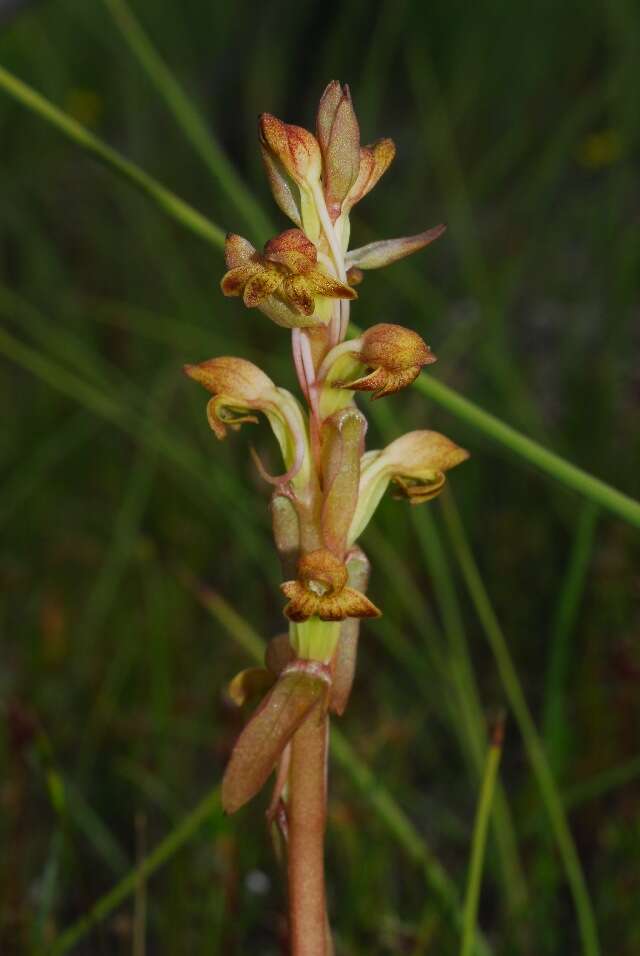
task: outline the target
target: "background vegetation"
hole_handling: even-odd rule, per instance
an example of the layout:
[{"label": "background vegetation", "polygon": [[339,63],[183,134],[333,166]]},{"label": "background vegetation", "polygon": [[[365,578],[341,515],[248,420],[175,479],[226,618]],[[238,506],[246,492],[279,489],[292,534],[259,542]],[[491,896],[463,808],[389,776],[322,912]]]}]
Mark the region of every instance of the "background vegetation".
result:
[{"label": "background vegetation", "polygon": [[[278,954],[285,945],[282,890],[259,805],[223,820],[214,789],[242,720],[225,696],[225,684],[282,625],[277,568],[269,537],[266,490],[248,458],[249,441],[271,454],[266,428],[217,444],[206,427],[203,396],[181,377],[181,364],[227,353],[263,363],[280,384],[293,386],[287,334],[218,294],[222,256],[5,94],[0,97],[1,176],[0,397],[4,411],[0,450],[0,709],[0,948],[3,953],[136,953],[163,954]],[[637,497],[640,442],[640,209],[638,188],[640,13],[633,0],[582,3],[464,2],[321,3],[134,0],[130,6],[179,86],[160,69],[120,0],[48,0],[5,19],[0,34],[0,63],[211,218],[216,225],[264,242],[276,217],[260,167],[254,116],[264,110],[308,126],[328,78],[350,82],[365,141],[391,134],[400,148],[395,165],[354,217],[355,244],[448,222],[448,233],[424,254],[367,278],[353,316],[360,325],[396,320],[419,330],[440,358],[431,375],[608,482]],[[374,566],[370,593],[386,616],[364,628],[357,687],[334,753],[328,850],[331,906],[340,954],[454,954],[488,719],[505,708],[507,731],[478,918],[495,954],[594,954],[600,952],[628,956],[640,952],[640,827],[638,529],[560,484],[416,390],[374,405],[370,446],[413,427],[437,427],[471,450],[472,460],[451,476],[453,496],[416,510],[389,498],[363,540]],[[142,878],[133,875],[75,936],[60,935],[168,835]],[[205,121],[200,127],[179,95],[181,89]],[[564,812],[578,849],[578,862],[563,822]]]}]

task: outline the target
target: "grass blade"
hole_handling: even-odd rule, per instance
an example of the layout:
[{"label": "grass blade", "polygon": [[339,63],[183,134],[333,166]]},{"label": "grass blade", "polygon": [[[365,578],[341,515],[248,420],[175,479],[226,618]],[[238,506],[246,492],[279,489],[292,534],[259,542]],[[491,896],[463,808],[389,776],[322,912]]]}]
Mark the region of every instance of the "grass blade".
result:
[{"label": "grass blade", "polygon": [[217,248],[224,248],[225,232],[135,164],[105,143],[27,84],[0,66],[0,88],[32,112],[60,131],[81,148],[87,151],[113,171],[153,199],[158,206],[183,225]]},{"label": "grass blade", "polygon": [[524,435],[495,416],[485,411],[431,375],[420,375],[414,385],[421,393],[430,398],[456,416],[490,437],[552,477],[636,527],[640,529],[640,502],[621,492],[533,440]]},{"label": "grass blade", "polygon": [[600,952],[596,923],[584,875],[560,796],[513,663],[506,639],[498,621],[478,569],[451,493],[442,496],[444,517],[451,543],[472,601],[494,656],[506,695],[519,727],[549,819],[563,864],[577,914],[583,953],[587,956],[599,956]]},{"label": "grass blade", "polygon": [[220,187],[233,203],[251,230],[261,234],[264,240],[274,232],[273,226],[250,191],[237,174],[234,168],[208,129],[202,117],[155,48],[125,0],[102,0],[136,58],[161,96],[189,141],[203,161]]},{"label": "grass blade", "polygon": [[488,827],[491,808],[501,755],[504,729],[500,722],[494,730],[486,759],[474,826],[470,863],[464,909],[464,925],[460,956],[471,956],[473,949],[476,932],[477,912],[480,893]]}]

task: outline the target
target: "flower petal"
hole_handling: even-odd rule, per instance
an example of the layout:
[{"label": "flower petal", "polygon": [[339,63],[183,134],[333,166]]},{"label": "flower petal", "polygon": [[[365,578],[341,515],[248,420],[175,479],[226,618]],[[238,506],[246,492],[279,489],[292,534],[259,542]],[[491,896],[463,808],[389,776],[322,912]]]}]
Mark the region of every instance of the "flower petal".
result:
[{"label": "flower petal", "polygon": [[349,192],[343,204],[343,212],[347,212],[368,193],[372,190],[394,159],[396,150],[393,140],[384,138],[360,149],[360,160],[358,177]]},{"label": "flower petal", "polygon": [[308,317],[312,316],[315,310],[315,302],[307,281],[307,276],[299,275],[291,275],[285,277],[282,284],[282,293],[298,312]]},{"label": "flower petal", "polygon": [[288,581],[280,585],[282,591],[289,600],[289,602],[284,609],[284,613],[289,620],[296,622],[302,622],[315,615],[318,605],[319,600],[318,595],[311,593],[300,581]]},{"label": "flower petal", "polygon": [[260,305],[267,297],[271,295],[281,286],[283,279],[282,274],[275,267],[263,268],[249,278],[244,288],[243,299],[246,306],[250,308]]},{"label": "flower petal", "polygon": [[411,384],[417,378],[421,371],[421,366],[415,366],[404,369],[392,371],[381,368],[376,369],[369,374],[351,382],[344,383],[342,387],[351,390],[367,391],[372,392],[371,399],[376,400],[399,391]]},{"label": "flower petal", "polygon": [[237,357],[222,356],[192,365],[188,364],[184,366],[184,373],[202,385],[212,394],[224,393],[234,395],[246,403],[251,404],[272,398],[277,388],[272,381],[260,368],[250,361]]},{"label": "flower petal", "polygon": [[340,282],[336,279],[317,270],[312,270],[306,274],[305,278],[307,282],[307,286],[314,296],[319,296],[352,300],[357,298],[357,292],[352,288]]},{"label": "flower petal", "polygon": [[308,239],[301,229],[290,229],[268,241],[264,248],[265,258],[273,262],[285,265],[292,273],[305,273],[317,263],[317,250],[313,242]]},{"label": "flower petal", "polygon": [[241,296],[248,281],[257,274],[263,271],[263,267],[257,263],[246,263],[231,269],[221,278],[221,289],[224,295],[228,297]]},{"label": "flower petal", "polygon": [[254,260],[254,257],[258,257],[257,249],[247,240],[239,235],[232,233],[228,233],[226,237],[224,254],[228,269],[233,269]]}]

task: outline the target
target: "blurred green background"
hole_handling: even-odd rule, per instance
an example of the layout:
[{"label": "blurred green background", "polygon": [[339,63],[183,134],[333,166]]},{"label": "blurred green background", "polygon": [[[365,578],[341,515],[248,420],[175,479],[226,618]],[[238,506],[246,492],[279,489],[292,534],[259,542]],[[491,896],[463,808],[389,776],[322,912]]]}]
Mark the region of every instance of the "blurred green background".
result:
[{"label": "blurred green background", "polygon": [[[2,92],[0,99],[1,174],[0,397],[4,411],[0,447],[0,952],[49,954],[55,939],[176,827],[218,782],[243,718],[224,696],[228,679],[251,662],[252,630],[266,639],[282,628],[279,572],[269,537],[266,489],[249,459],[249,443],[276,464],[264,425],[217,444],[206,425],[204,393],[182,378],[182,363],[233,353],[258,361],[281,384],[293,387],[287,333],[218,293],[222,256]],[[287,225],[271,202],[259,161],[254,117],[263,110],[311,127],[318,97],[331,77],[350,82],[365,142],[389,134],[398,145],[397,161],[352,218],[354,245],[447,222],[447,234],[423,254],[367,277],[352,315],[360,325],[392,320],[418,329],[440,358],[428,373],[623,491],[639,495],[640,220],[639,157],[640,11],[635,0],[572,2],[285,2],[132,0],[131,9],[257,204],[229,195],[219,155],[209,141],[202,160],[127,40],[116,1],[48,0],[2,18],[0,62],[220,225],[260,242]],[[540,733],[588,885],[602,952],[633,956],[640,952],[640,682],[638,534],[411,390],[371,407],[370,447],[417,427],[438,427],[473,454],[448,482],[455,497],[413,510],[388,496],[362,542],[374,565],[370,593],[386,615],[364,627],[356,691],[341,726],[360,764],[333,763],[328,845],[330,907],[339,954],[456,954],[456,894],[463,894],[488,721],[504,707],[508,726],[480,906],[479,923],[494,953],[534,956],[596,952],[583,896],[583,940],[560,846],[539,785],[541,763],[531,728],[512,712],[521,691]],[[79,954],[122,953],[147,954],[286,953],[285,895],[263,821],[264,795],[236,818],[223,819],[212,797],[198,829],[153,874],[69,950]],[[518,673],[506,671],[485,588]]]}]

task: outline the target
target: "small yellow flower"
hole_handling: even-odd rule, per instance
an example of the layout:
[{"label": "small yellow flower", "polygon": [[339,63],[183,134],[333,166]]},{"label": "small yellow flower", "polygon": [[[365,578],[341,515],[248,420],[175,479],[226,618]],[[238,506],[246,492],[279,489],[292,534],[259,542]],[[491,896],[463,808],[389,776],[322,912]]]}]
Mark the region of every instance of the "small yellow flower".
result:
[{"label": "small yellow flower", "polygon": [[[267,242],[261,255],[247,240],[230,233],[224,250],[229,269],[220,281],[224,296],[241,296],[247,308],[260,307],[274,320],[291,327],[313,325],[328,321],[330,313],[323,300],[336,299],[354,299],[358,295],[353,289],[321,271],[317,268],[318,260],[316,247],[300,229],[290,229]],[[291,314],[284,322],[281,310],[274,316],[274,303],[284,305]]]},{"label": "small yellow flower", "polygon": [[284,610],[285,615],[294,622],[302,622],[314,617],[324,621],[340,621],[350,618],[380,617],[381,611],[363,594],[354,588],[347,586],[348,571],[345,565],[328,550],[321,548],[304,555],[298,563],[298,580],[285,582],[281,586],[282,591],[290,599]]}]

